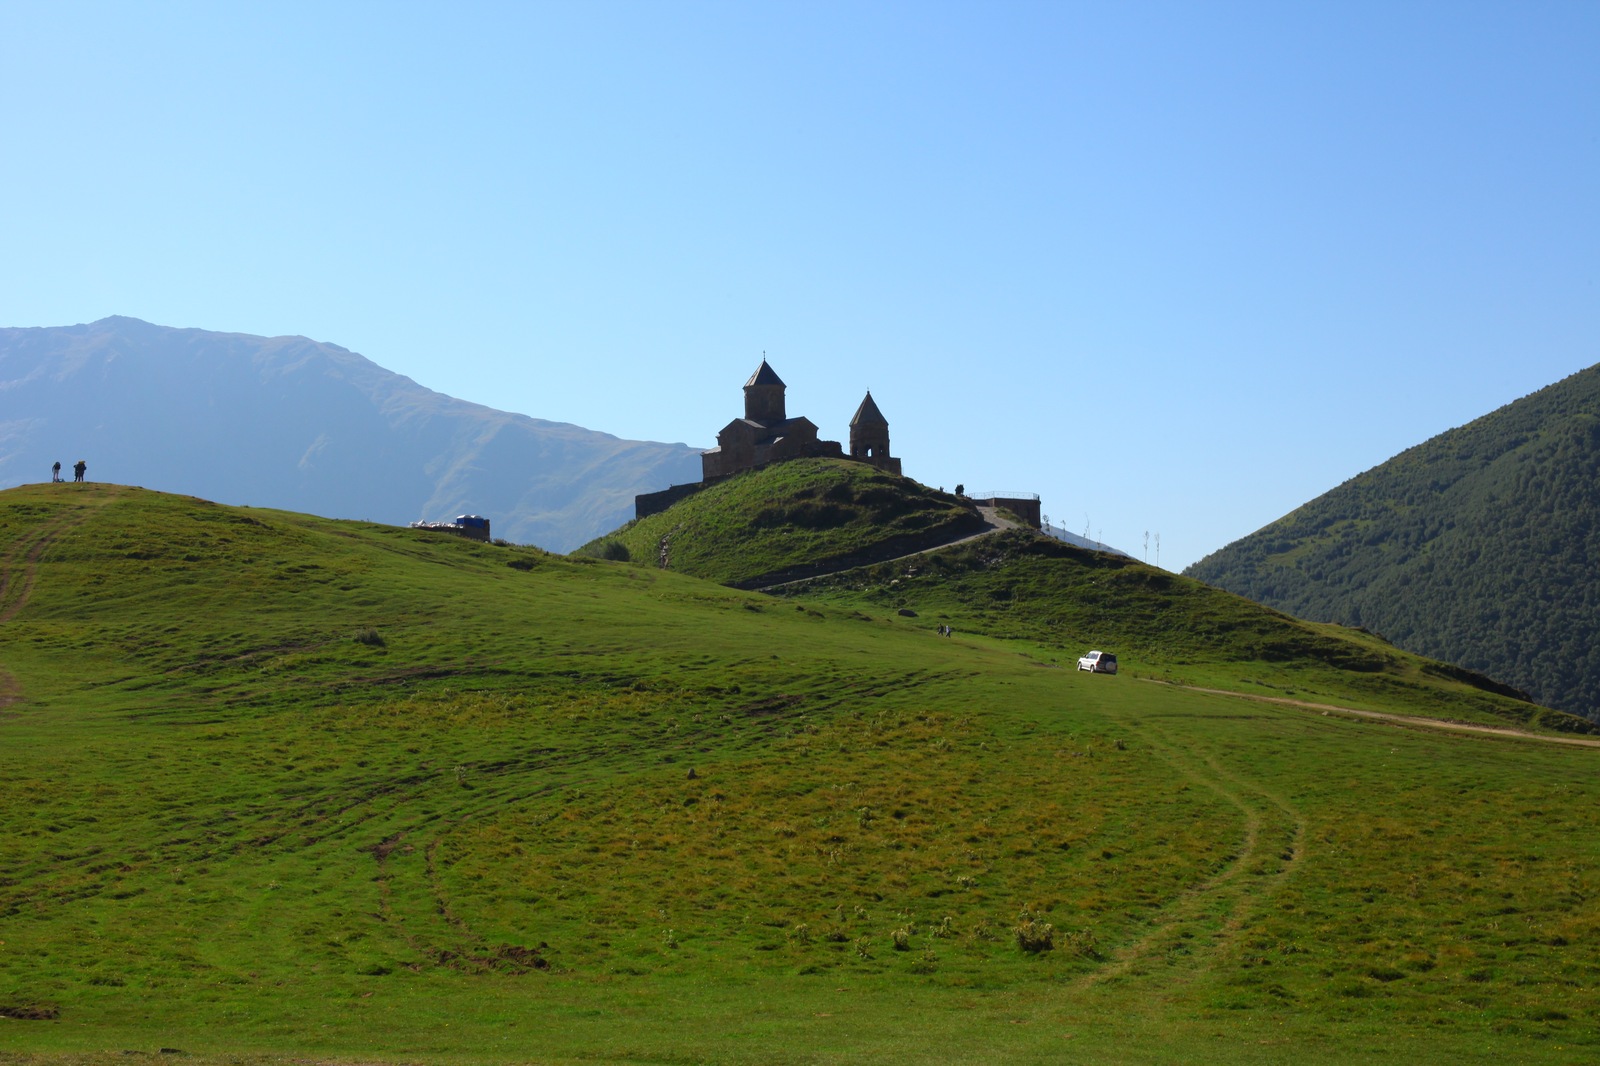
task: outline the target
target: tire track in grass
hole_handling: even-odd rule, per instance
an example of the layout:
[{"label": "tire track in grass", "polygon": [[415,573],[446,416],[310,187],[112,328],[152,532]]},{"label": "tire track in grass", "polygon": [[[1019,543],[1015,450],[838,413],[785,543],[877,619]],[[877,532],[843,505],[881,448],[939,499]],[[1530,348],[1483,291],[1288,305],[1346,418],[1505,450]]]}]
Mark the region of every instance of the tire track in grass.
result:
[{"label": "tire track in grass", "polygon": [[[0,560],[0,624],[8,623],[18,616],[29,600],[37,579],[40,561],[47,550],[64,534],[80,527],[93,511],[109,502],[109,498],[97,493],[86,501],[81,500],[45,524],[18,538]],[[16,716],[11,709],[23,700],[23,690],[17,678],[0,664],[0,719]]]},{"label": "tire track in grass", "polygon": [[[506,783],[496,788],[485,788],[464,799],[458,796],[448,812],[410,819],[378,843],[360,848],[377,859],[377,880],[380,897],[380,918],[411,949],[433,966],[474,974],[493,972],[518,975],[551,968],[551,946],[541,940],[535,945],[516,944],[478,932],[456,911],[444,882],[438,852],[452,831],[483,815],[520,808],[523,804],[574,788],[598,785],[604,776],[602,771],[615,760],[618,749],[611,746],[592,746],[565,753],[542,750],[535,759],[510,760],[493,767],[491,773],[509,775]],[[403,876],[419,888],[429,903],[421,910],[403,910],[395,906],[394,879]],[[421,854],[420,867],[402,875],[389,860],[395,850]],[[517,783],[534,773],[561,776],[561,780]],[[427,833],[425,842],[399,847],[409,835]],[[441,771],[430,779],[430,784],[446,780],[448,771]],[[407,965],[420,973],[420,963]],[[566,774],[576,771],[579,775],[569,780]]]},{"label": "tire track in grass", "polygon": [[1152,927],[1140,938],[1116,950],[1109,962],[1080,980],[1083,988],[1139,977],[1158,976],[1186,984],[1232,947],[1254,913],[1274,895],[1303,859],[1308,826],[1300,812],[1276,794],[1222,767],[1212,755],[1181,744],[1169,735],[1157,739],[1160,726],[1146,719],[1141,737],[1182,779],[1219,797],[1240,812],[1242,828],[1238,842],[1220,869],[1191,888],[1154,918]]},{"label": "tire track in grass", "polygon": [[56,538],[71,516],[69,512],[17,539],[4,557],[0,557],[0,623],[8,622],[15,618],[27,603],[37,577],[37,564],[44,551]]},{"label": "tire track in grass", "polygon": [[15,676],[0,665],[0,720],[11,717],[15,717],[17,712],[10,709],[22,699],[22,690]]}]

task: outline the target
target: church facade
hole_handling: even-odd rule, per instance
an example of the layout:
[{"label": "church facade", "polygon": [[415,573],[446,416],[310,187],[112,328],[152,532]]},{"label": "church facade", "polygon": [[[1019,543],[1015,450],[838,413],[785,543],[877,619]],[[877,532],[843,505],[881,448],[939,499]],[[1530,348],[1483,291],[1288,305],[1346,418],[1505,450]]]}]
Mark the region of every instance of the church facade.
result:
[{"label": "church facade", "polygon": [[[819,439],[817,426],[804,416],[788,417],[786,410],[786,386],[765,359],[744,386],[744,416],[728,423],[717,435],[717,446],[702,453],[702,480],[709,481],[792,458],[845,456],[839,442]],[[890,455],[888,423],[868,392],[850,423],[850,457],[900,475],[901,461]]]},{"label": "church facade", "polygon": [[[702,481],[636,497],[636,516],[641,517],[661,510],[710,483],[741,472],[792,459],[816,457],[847,458],[840,442],[820,439],[817,425],[804,416],[790,417],[786,410],[786,386],[765,359],[744,386],[744,416],[731,421],[717,434],[717,446],[702,452]],[[901,475],[901,460],[890,455],[889,424],[868,392],[851,420],[848,457]]]}]

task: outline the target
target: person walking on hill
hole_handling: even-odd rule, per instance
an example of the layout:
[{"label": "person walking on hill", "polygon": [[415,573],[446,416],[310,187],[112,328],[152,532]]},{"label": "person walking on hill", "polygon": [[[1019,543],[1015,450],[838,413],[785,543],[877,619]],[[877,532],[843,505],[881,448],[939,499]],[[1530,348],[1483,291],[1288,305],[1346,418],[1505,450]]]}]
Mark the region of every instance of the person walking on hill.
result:
[{"label": "person walking on hill", "polygon": [[86,469],[86,462],[81,459],[74,464],[75,482],[83,482]]},{"label": "person walking on hill", "polygon": [[62,480],[60,473],[61,469],[61,465],[60,461],[56,461],[53,465],[52,470],[52,483],[60,483]]}]

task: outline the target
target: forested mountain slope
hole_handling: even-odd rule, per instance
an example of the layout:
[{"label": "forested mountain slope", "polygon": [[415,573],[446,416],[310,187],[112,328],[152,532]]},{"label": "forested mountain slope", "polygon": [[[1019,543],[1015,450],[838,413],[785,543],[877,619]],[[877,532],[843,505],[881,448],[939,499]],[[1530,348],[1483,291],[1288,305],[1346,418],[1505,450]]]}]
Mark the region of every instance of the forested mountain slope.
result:
[{"label": "forested mountain slope", "polygon": [[698,451],[685,445],[625,440],[581,427],[500,411],[433,392],[344,348],[299,337],[267,337],[158,326],[123,316],[84,325],[0,330],[0,485],[47,481],[51,463],[87,460],[90,480],[140,485],[217,500],[389,523],[447,519],[466,510],[491,517],[495,536],[563,552],[633,516],[633,495],[699,477]]},{"label": "forested mountain slope", "polygon": [[1600,440],[1600,366],[1595,366],[1401,454],[1191,566],[1186,574],[1304,618],[1365,626],[1407,649],[1490,675],[1529,692],[1539,703],[1600,719]]}]

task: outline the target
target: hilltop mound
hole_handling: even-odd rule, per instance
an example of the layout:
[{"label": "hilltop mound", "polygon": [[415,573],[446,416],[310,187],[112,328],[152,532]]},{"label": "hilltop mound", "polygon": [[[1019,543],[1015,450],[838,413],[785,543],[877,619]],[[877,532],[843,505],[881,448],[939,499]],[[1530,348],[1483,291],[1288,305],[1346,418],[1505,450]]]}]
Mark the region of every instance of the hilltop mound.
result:
[{"label": "hilltop mound", "polygon": [[[1367,1056],[1374,1043],[1424,1059],[1528,1061],[1595,1050],[1600,913],[1589,844],[1600,830],[1596,752],[1565,743],[1436,735],[1151,684],[1053,669],[1034,630],[1085,622],[1159,645],[1197,681],[1235,670],[1182,631],[1238,632],[1210,590],[1170,576],[1010,535],[977,541],[910,581],[931,608],[986,615],[996,636],[942,638],[886,601],[779,600],[660,570],[96,484],[0,492],[0,1018],[9,1052],[77,1063],[177,1047],[194,1063],[348,1061],[1056,1061],[1064,1045],[1091,1061],[1274,1063],[1288,1041],[1333,1062]],[[1308,637],[1269,666],[1314,686],[1332,675]],[[1478,696],[1420,673],[1411,682],[1471,718]],[[896,597],[908,583],[899,584],[838,594]]]},{"label": "hilltop mound", "polygon": [[579,549],[579,553],[631,560],[746,588],[790,577],[807,568],[892,557],[984,530],[987,526],[972,501],[930,489],[910,479],[865,464],[841,459],[800,459],[743,473],[712,485],[664,511],[633,522]]},{"label": "hilltop mound", "polygon": [[1187,574],[1298,616],[1335,621],[1380,632],[1401,647],[1500,678],[1548,705],[1600,720],[1600,366],[1595,366],[1397,456],[1193,565]]}]

